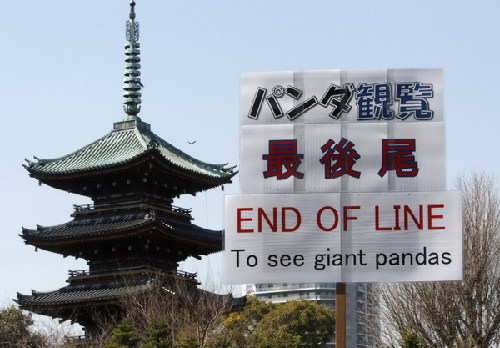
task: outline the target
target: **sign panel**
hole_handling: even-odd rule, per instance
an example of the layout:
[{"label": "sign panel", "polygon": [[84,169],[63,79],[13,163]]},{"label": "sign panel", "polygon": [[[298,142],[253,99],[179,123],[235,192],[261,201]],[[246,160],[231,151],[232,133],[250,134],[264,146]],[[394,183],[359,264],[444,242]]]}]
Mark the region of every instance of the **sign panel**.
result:
[{"label": "sign panel", "polygon": [[242,76],[241,114],[241,152],[240,183],[241,193],[367,192],[408,191],[424,191],[445,190],[444,129],[442,106],[442,74],[440,70],[347,70],[259,73],[246,74]]},{"label": "sign panel", "polygon": [[353,193],[277,194],[233,195],[226,197],[225,237],[226,271],[226,282],[233,284],[243,283],[330,282],[383,282],[408,281],[459,280],[462,276],[462,258],[461,193],[454,191],[444,192],[392,193]]},{"label": "sign panel", "polygon": [[378,192],[401,191],[432,191],[445,189],[444,132],[443,122],[437,123],[414,123],[411,127],[405,124],[393,124],[389,130],[387,124],[379,123],[347,124],[343,126],[328,124],[285,125],[279,126],[244,126],[241,130],[241,152],[240,185],[242,193],[290,193],[323,192]]},{"label": "sign panel", "polygon": [[226,281],[230,283],[414,281],[461,279],[462,270],[461,205],[460,192],[446,192],[442,73],[439,69],[378,69],[374,70],[342,70],[254,73],[242,74],[240,124],[241,137],[240,186],[242,195],[226,197],[225,253],[226,257]]},{"label": "sign panel", "polygon": [[384,122],[388,121],[401,123],[426,122],[443,122],[443,104],[442,73],[441,69],[373,69],[371,70],[344,70],[296,71],[243,73],[241,83],[241,106],[240,121],[241,125],[280,125],[294,123],[309,123]]}]

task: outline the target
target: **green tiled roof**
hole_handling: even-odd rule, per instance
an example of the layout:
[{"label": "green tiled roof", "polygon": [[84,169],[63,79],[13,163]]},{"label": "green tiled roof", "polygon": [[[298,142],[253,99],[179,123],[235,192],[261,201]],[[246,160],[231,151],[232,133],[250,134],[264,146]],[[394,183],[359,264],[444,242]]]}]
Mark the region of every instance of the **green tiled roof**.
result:
[{"label": "green tiled roof", "polygon": [[68,155],[54,159],[37,159],[37,162],[28,161],[27,170],[34,174],[43,174],[52,175],[81,173],[94,170],[109,168],[130,162],[149,151],[158,151],[169,164],[182,170],[211,179],[227,181],[236,174],[232,168],[228,168],[223,165],[205,163],[192,157],[178,149],[149,130],[149,125],[139,120],[126,121],[115,124],[115,129],[110,133],[88,145]]}]

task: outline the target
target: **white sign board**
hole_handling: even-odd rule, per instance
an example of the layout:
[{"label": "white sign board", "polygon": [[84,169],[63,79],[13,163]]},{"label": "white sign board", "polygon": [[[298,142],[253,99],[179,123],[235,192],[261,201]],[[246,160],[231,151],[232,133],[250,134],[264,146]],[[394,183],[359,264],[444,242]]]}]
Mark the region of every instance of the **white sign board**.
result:
[{"label": "white sign board", "polygon": [[[387,123],[337,124],[315,124],[272,126],[243,126],[241,130],[241,152],[240,187],[242,193],[300,193],[323,192],[377,192],[400,191],[432,191],[445,189],[444,126],[442,122],[435,123],[414,123],[410,126],[406,124],[395,123],[388,127]],[[407,159],[400,157],[402,162],[413,164],[415,169],[402,170],[404,174],[413,175],[398,179],[396,170],[388,170],[389,165],[387,157],[398,156],[396,148],[401,149]],[[341,163],[335,162],[335,156],[345,156],[345,162],[349,162],[349,156],[357,156],[349,170],[353,175],[339,174],[348,172]],[[343,154],[336,150],[337,145],[341,148],[352,147],[348,153]],[[287,169],[286,160],[291,163]],[[384,146],[389,140],[394,142]],[[345,139],[345,146],[340,142]],[[333,168],[337,163],[339,168]],[[296,142],[285,143],[292,140]]]},{"label": "white sign board", "polygon": [[[240,123],[241,131],[240,196],[229,196],[226,201],[226,225],[225,229],[226,279],[228,283],[262,282],[351,281],[377,281],[461,279],[461,210],[448,210],[460,204],[459,193],[446,193],[442,77],[441,69],[379,69],[375,70],[343,70],[255,73],[242,74]],[[350,222],[348,206],[359,206],[352,230],[321,232],[321,228],[314,224],[316,213],[324,207],[330,207]],[[282,201],[305,213],[304,218],[309,221],[293,232],[247,233],[238,229],[253,229],[274,224],[281,214],[292,213]],[[319,270],[310,267],[322,252],[319,247],[327,245],[324,254],[347,255],[360,253],[367,265],[339,265]],[[440,264],[404,263],[381,267],[382,255],[408,253],[407,258],[428,253],[439,253]],[[284,255],[298,255],[297,250],[304,250],[303,266],[266,266],[266,260],[273,254],[269,247]],[[398,229],[398,221],[392,221],[391,230],[373,228],[373,222],[407,219],[407,228]],[[447,222],[437,230],[421,225],[425,219],[433,220],[435,214]],[[254,255],[259,263],[242,269],[244,254]],[[257,212],[257,221],[251,212]]]},{"label": "white sign board", "polygon": [[226,229],[225,248],[228,283],[319,282],[373,282],[455,280],[462,278],[462,263],[461,192],[444,192],[412,193],[352,193],[277,194],[235,195],[226,196],[226,210],[225,223]]},{"label": "white sign board", "polygon": [[378,70],[340,70],[293,72],[247,73],[242,76],[240,121],[241,127],[241,144],[240,187],[242,193],[279,193],[425,191],[446,190],[445,177],[445,156],[442,85],[442,71],[434,69],[382,69]]}]

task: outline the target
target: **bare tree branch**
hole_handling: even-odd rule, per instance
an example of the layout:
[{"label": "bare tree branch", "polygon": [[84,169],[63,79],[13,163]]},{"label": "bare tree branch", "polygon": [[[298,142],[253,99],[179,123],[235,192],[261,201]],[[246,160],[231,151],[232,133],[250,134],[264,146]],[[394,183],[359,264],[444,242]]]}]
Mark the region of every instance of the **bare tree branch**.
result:
[{"label": "bare tree branch", "polygon": [[394,344],[399,341],[404,334],[410,331],[416,333],[428,346],[439,347],[487,348],[500,344],[500,203],[498,187],[489,175],[474,173],[468,177],[460,177],[457,181],[457,188],[463,192],[463,239],[464,281],[458,282],[388,284],[378,286],[378,297],[383,325],[393,331],[385,343]]}]

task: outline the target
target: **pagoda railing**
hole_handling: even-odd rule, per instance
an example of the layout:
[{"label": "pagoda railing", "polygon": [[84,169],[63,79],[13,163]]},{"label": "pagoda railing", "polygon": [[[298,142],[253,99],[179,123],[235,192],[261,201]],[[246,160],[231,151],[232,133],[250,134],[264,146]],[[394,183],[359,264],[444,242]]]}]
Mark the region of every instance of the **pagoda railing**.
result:
[{"label": "pagoda railing", "polygon": [[[69,270],[68,273],[71,279],[72,278],[90,276],[106,275],[110,274],[119,275],[120,273],[124,273],[134,271],[141,271],[145,270],[150,271],[163,271],[163,270],[156,268],[148,266],[137,266],[135,267],[131,267],[112,269],[94,271],[82,270]],[[192,280],[196,280],[197,273],[191,273],[179,270],[177,270],[175,275]]]},{"label": "pagoda railing", "polygon": [[179,207],[174,205],[166,205],[154,203],[149,203],[139,200],[135,201],[121,202],[112,203],[97,204],[91,204],[73,205],[75,213],[85,212],[93,210],[104,210],[125,209],[137,207],[140,208],[158,208],[175,213],[186,215],[190,215],[192,211],[191,209]]}]

